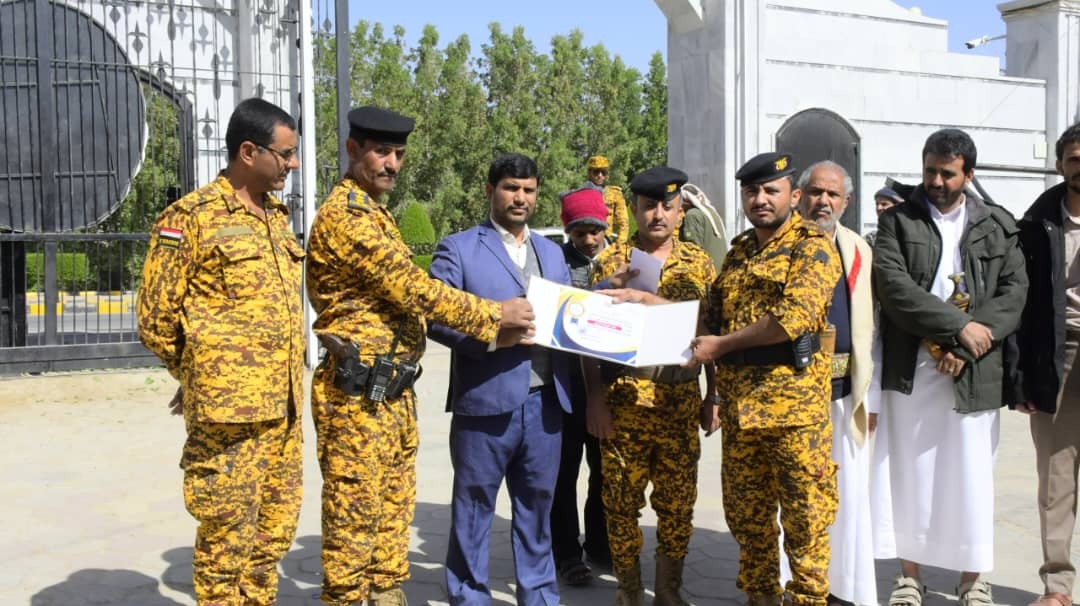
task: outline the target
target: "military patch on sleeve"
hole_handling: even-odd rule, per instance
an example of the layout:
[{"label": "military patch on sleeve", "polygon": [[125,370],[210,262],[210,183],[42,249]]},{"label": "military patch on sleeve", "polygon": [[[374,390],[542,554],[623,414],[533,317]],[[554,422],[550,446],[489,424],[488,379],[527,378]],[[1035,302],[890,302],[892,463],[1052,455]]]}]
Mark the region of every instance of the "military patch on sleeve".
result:
[{"label": "military patch on sleeve", "polygon": [[158,235],[158,245],[163,248],[174,249],[178,248],[182,237],[182,230],[171,228],[160,228]]}]

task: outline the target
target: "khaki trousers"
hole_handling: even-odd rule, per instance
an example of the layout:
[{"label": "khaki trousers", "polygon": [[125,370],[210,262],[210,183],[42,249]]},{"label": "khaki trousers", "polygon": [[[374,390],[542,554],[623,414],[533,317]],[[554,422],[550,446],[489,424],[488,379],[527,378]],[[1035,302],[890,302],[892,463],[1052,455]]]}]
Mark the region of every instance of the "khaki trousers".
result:
[{"label": "khaki trousers", "polygon": [[1031,418],[1031,432],[1035,448],[1039,482],[1038,499],[1044,562],[1039,571],[1047,593],[1056,592],[1071,596],[1075,577],[1075,566],[1070,562],[1071,540],[1076,518],[1078,482],[1077,477],[1080,466],[1080,371],[1073,372],[1080,334],[1071,332],[1067,336],[1065,359],[1065,376],[1058,398],[1057,414],[1037,412]]}]

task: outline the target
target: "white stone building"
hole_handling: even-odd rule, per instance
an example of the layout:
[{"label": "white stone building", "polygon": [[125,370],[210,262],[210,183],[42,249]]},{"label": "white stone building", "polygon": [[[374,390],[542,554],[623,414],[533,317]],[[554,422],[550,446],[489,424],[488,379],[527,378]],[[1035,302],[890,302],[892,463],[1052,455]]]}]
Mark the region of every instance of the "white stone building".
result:
[{"label": "white stone building", "polygon": [[1018,215],[1057,177],[1044,172],[1054,166],[1054,143],[1064,128],[1080,119],[1080,0],[1016,0],[998,5],[1007,26],[1007,68],[1003,74],[997,58],[947,52],[947,22],[918,14],[887,0],[655,0],[668,19],[669,111],[669,163],[685,169],[720,205],[731,234],[745,229],[733,173],[749,156],[778,148],[794,152],[799,166],[830,157],[852,171],[857,193],[843,223],[865,233],[876,225],[872,196],[888,176],[912,184],[920,182],[922,144],[929,133],[944,127],[960,127],[974,138],[979,154],[976,176],[991,197]]}]

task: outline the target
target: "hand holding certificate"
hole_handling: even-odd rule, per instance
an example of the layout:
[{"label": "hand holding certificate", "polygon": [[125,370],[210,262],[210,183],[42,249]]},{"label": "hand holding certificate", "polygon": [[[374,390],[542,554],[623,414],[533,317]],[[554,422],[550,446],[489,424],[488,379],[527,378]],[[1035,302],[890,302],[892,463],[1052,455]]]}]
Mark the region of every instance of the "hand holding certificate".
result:
[{"label": "hand holding certificate", "polygon": [[647,306],[634,303],[615,303],[610,296],[563,285],[535,277],[530,280],[527,297],[535,312],[535,344],[636,367],[682,364],[691,358],[690,343],[697,332],[698,300]]}]

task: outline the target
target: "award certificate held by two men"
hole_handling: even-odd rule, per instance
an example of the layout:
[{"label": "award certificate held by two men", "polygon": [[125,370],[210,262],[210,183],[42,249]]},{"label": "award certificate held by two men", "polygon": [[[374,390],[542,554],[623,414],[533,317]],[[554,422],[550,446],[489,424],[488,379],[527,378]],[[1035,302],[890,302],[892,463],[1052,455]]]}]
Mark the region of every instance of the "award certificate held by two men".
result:
[{"label": "award certificate held by two men", "polygon": [[527,295],[536,315],[534,344],[635,367],[681,364],[691,359],[690,344],[696,334],[699,304],[696,300],[657,305],[646,305],[631,303],[616,303],[608,296],[534,277],[529,280]]}]

